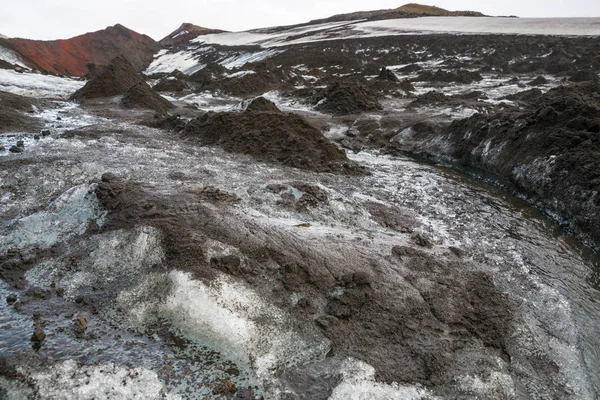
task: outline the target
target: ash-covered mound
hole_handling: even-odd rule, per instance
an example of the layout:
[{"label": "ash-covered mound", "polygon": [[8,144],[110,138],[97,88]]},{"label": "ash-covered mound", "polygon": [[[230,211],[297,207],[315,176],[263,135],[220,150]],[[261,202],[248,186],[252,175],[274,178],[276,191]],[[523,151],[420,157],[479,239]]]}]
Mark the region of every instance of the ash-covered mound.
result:
[{"label": "ash-covered mound", "polygon": [[559,87],[551,90],[527,106],[525,110],[510,110],[489,115],[478,114],[468,119],[452,122],[450,139],[455,147],[451,155],[465,164],[492,172],[514,183],[534,200],[543,204],[548,209],[565,219],[572,230],[600,246],[600,155],[600,84],[596,82]]},{"label": "ash-covered mound", "polygon": [[261,96],[255,99],[247,106],[246,111],[251,112],[280,112],[279,108],[272,102],[268,100]]},{"label": "ash-covered mound", "polygon": [[417,78],[413,80],[417,82],[424,81],[430,82],[453,83],[469,84],[483,80],[483,77],[477,72],[473,71],[460,70],[448,72],[448,71],[439,70],[435,72],[429,71],[424,71],[419,74]]},{"label": "ash-covered mound", "polygon": [[357,174],[363,172],[360,168],[348,159],[345,153],[324,137],[319,130],[298,115],[276,111],[251,111],[260,107],[251,104],[246,112],[208,113],[190,122],[183,131],[183,137],[197,140],[204,145],[217,145],[230,152],[247,154],[262,162],[278,163],[297,168],[318,172],[329,172],[349,174]]},{"label": "ash-covered mound", "polygon": [[122,103],[125,108],[134,108],[149,109],[163,114],[174,107],[174,105],[154,91],[146,82],[138,82],[126,92],[122,99]]},{"label": "ash-covered mound", "polygon": [[546,78],[542,76],[538,76],[533,80],[527,83],[527,85],[532,86],[537,86],[544,85],[549,83],[547,79]]},{"label": "ash-covered mound", "polygon": [[578,82],[576,83],[583,82],[597,80],[599,80],[600,78],[597,71],[587,70],[579,70],[570,76],[569,81],[574,82]]},{"label": "ash-covered mound", "polygon": [[384,67],[382,67],[380,72],[377,78],[378,79],[386,81],[397,82],[399,81],[398,77],[391,71]]},{"label": "ash-covered mound", "polygon": [[188,77],[177,69],[166,76],[162,77],[160,80],[153,88],[155,91],[164,92],[181,92],[190,88],[186,81]]},{"label": "ash-covered mound", "polygon": [[86,85],[74,93],[70,99],[90,99],[110,97],[124,94],[131,88],[138,83],[142,81],[138,73],[129,61],[122,55],[116,57],[91,80],[86,83]]},{"label": "ash-covered mound", "polygon": [[375,92],[362,82],[351,80],[347,80],[343,82],[336,82],[331,85],[323,92],[315,109],[321,111],[338,115],[346,115],[381,110],[382,107],[378,100]]},{"label": "ash-covered mound", "polygon": [[207,85],[211,82],[215,80],[221,79],[222,77],[228,70],[224,67],[219,64],[213,63],[209,63],[202,69],[192,74],[188,78],[188,80],[199,84],[202,86]]},{"label": "ash-covered mound", "polygon": [[25,114],[34,111],[32,107],[35,102],[31,99],[17,95],[0,91],[0,132],[17,131],[23,131],[40,128],[42,124],[37,120]]},{"label": "ash-covered mound", "polygon": [[529,103],[536,101],[541,97],[542,97],[543,93],[539,88],[533,88],[528,90],[520,92],[502,98],[506,100],[515,101]]}]

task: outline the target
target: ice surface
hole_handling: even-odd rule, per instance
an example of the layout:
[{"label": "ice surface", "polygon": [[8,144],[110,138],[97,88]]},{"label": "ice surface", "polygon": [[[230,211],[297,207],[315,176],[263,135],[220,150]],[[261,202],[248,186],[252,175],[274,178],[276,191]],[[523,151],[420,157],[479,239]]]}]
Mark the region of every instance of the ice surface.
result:
[{"label": "ice surface", "polygon": [[[251,363],[258,377],[265,383],[270,383],[276,380],[272,373],[284,365],[291,366],[323,358],[329,349],[329,341],[312,328],[307,327],[307,332],[300,333],[294,330],[286,315],[276,307],[266,303],[260,295],[244,285],[224,275],[209,286],[201,282],[192,280],[189,274],[173,271],[170,275],[175,287],[159,314],[170,319],[175,327],[181,330],[188,338],[217,347],[221,352],[245,363]],[[253,321],[261,321],[260,325]]]},{"label": "ice surface", "polygon": [[145,400],[179,400],[178,396],[169,395],[155,372],[140,368],[131,368],[113,364],[79,367],[75,361],[68,360],[46,371],[32,374],[32,383],[38,390],[40,399],[116,400],[131,400],[136,399]]},{"label": "ice surface", "polygon": [[83,81],[49,75],[44,75],[33,73],[18,73],[14,71],[0,69],[0,91],[3,91],[20,95],[32,97],[59,98],[67,98],[86,83]]},{"label": "ice surface", "polygon": [[0,237],[0,253],[12,248],[20,248],[32,246],[48,247],[74,236],[83,234],[86,230],[89,223],[93,221],[99,225],[102,225],[105,213],[100,210],[100,206],[91,186],[87,185],[80,185],[69,190],[57,199],[44,211],[17,220],[9,227],[10,231]]},{"label": "ice surface", "polygon": [[[165,49],[158,52],[154,57],[154,59],[150,65],[146,70],[145,73],[150,75],[156,73],[168,73],[177,69],[178,70],[186,74],[191,74],[199,69],[203,67],[195,57],[195,53],[188,52],[183,50],[175,53],[170,53]],[[198,49],[197,52],[203,51],[203,49]]]},{"label": "ice surface", "polygon": [[407,386],[396,384],[389,385],[375,381],[375,369],[369,365],[358,360],[348,359],[343,363],[340,371],[342,375],[342,381],[334,390],[328,400],[422,400],[434,400],[438,398],[430,394],[426,389],[416,386]]}]

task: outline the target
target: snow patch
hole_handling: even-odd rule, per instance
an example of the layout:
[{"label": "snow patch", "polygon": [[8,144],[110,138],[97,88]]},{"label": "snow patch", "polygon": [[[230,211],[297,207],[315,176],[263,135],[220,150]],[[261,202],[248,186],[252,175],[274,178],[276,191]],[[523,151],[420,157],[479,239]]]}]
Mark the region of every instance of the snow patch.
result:
[{"label": "snow patch", "polygon": [[10,70],[4,70],[0,69],[0,91],[31,97],[41,98],[67,98],[76,91],[84,86],[85,82],[68,78],[64,78],[50,75],[44,75],[32,73],[20,73]]}]

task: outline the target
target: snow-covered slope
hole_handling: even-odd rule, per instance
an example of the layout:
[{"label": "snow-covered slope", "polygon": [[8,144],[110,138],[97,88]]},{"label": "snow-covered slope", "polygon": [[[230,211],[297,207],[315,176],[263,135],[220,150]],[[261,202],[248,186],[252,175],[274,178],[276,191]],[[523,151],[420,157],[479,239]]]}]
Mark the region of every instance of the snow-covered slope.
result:
[{"label": "snow-covered slope", "polygon": [[0,39],[4,39],[9,38],[7,36],[0,34]]},{"label": "snow-covered slope", "polygon": [[463,17],[423,17],[369,21],[363,20],[335,22],[301,26],[253,30],[244,32],[232,32],[201,35],[182,46],[175,46],[158,52],[146,73],[169,72],[178,69],[185,73],[190,74],[202,69],[208,62],[216,62],[229,68],[241,66],[248,62],[259,61],[288,50],[290,46],[322,41],[366,38],[413,34],[427,34],[452,32],[463,34],[479,34],[483,33],[496,34],[553,35],[568,36],[600,36],[600,18],[561,19],[523,18]]},{"label": "snow-covered slope", "polygon": [[0,91],[2,91],[29,97],[66,98],[84,85],[84,81],[79,81],[72,79],[53,76],[30,73],[20,73],[10,70],[4,70],[0,69]]},{"label": "snow-covered slope", "polygon": [[0,60],[7,62],[8,64],[22,66],[20,67],[27,68],[25,64],[20,60],[15,52],[9,49],[0,46]]}]

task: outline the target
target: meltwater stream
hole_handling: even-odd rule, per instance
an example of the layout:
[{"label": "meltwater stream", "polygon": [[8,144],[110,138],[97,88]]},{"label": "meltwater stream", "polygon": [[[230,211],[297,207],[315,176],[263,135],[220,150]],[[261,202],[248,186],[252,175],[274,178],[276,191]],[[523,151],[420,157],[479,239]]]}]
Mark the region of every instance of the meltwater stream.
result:
[{"label": "meltwater stream", "polygon": [[[364,152],[348,156],[371,169],[371,176],[352,178],[318,174],[257,163],[250,158],[182,142],[167,133],[132,125],[92,120],[94,127],[78,127],[83,134],[28,142],[26,154],[0,158],[0,234],[0,254],[10,254],[14,248],[52,249],[42,262],[23,251],[22,258],[32,260],[23,285],[16,288],[6,280],[0,284],[0,353],[5,360],[18,366],[12,373],[16,380],[0,377],[0,392],[19,399],[37,393],[40,398],[202,399],[207,398],[286,398],[278,376],[271,375],[271,366],[284,356],[307,362],[326,358],[328,343],[323,337],[288,330],[285,315],[275,305],[267,304],[249,288],[224,278],[215,286],[208,286],[179,271],[164,272],[156,267],[164,255],[160,245],[161,232],[148,226],[96,235],[82,235],[92,223],[101,226],[105,216],[93,193],[94,184],[104,172],[111,172],[133,181],[149,183],[158,191],[173,192],[186,185],[211,186],[238,196],[235,212],[262,225],[292,231],[301,239],[352,246],[356,238],[374,254],[407,241],[406,235],[378,225],[362,206],[367,201],[398,207],[411,213],[420,232],[438,246],[459,248],[493,278],[495,284],[516,303],[534,337],[559,370],[572,399],[596,399],[600,391],[600,297],[597,259],[576,245],[569,237],[557,234],[556,225],[516,198],[441,167],[421,164],[410,159],[385,156]],[[375,382],[371,369],[357,361],[347,360],[340,381],[327,393],[332,399],[418,399],[436,396],[420,385],[387,385]],[[264,187],[299,180],[321,186],[334,200],[306,215],[284,209]],[[478,399],[487,396],[490,385],[506,385],[506,398],[520,398],[509,376],[483,381],[465,375],[456,381],[461,390]],[[47,337],[40,349],[33,348],[30,339],[34,323],[43,327]],[[79,315],[86,319],[85,341],[72,333]],[[10,293],[31,301],[9,306],[5,300]],[[63,259],[56,252],[66,249],[79,252],[78,259]],[[216,243],[211,252],[234,252]],[[80,111],[68,105],[63,111],[67,115]],[[151,287],[164,286],[163,298]],[[268,345],[256,340],[256,334],[268,339]],[[261,326],[267,314],[273,319]]]}]

